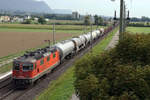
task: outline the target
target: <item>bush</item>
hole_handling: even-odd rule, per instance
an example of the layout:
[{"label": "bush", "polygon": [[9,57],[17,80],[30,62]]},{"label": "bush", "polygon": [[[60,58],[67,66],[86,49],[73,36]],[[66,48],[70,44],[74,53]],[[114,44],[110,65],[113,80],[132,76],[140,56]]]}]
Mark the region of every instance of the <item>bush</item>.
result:
[{"label": "bush", "polygon": [[32,22],[32,20],[28,19],[27,19],[21,24],[31,24]]},{"label": "bush", "polygon": [[119,44],[113,49],[105,52],[96,56],[91,54],[90,54],[86,57],[85,57],[76,63],[75,76],[76,77],[75,86],[76,91],[81,100],[150,100],[150,47],[150,35],[143,35],[145,34],[138,35],[134,35],[126,33],[125,38],[119,42]]},{"label": "bush", "polygon": [[146,65],[148,64],[149,66],[150,62],[150,35],[146,35],[142,34],[141,35],[135,34],[137,35],[127,34],[123,40],[121,41],[120,42],[117,46],[116,48],[117,58],[122,59],[121,62],[125,64],[125,63],[129,63],[137,65],[137,64],[140,65]]},{"label": "bush", "polygon": [[42,24],[46,24],[46,19],[45,21],[44,17],[40,17],[38,20],[39,23]]}]

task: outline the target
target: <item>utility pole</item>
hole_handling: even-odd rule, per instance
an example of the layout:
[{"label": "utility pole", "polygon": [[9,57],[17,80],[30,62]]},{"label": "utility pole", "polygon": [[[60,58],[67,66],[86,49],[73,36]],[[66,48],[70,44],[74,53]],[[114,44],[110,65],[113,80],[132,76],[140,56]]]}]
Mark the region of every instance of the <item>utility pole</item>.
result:
[{"label": "utility pole", "polygon": [[47,43],[48,41],[48,45],[50,48],[50,42],[52,41],[48,40],[43,40]]},{"label": "utility pole", "polygon": [[[123,39],[125,30],[126,18],[126,10],[125,1],[124,0],[120,0],[120,27],[119,31],[120,35],[119,33],[119,38],[120,40]],[[116,0],[112,0],[110,1],[114,1]],[[128,18],[127,19],[128,21]],[[129,20],[130,20],[130,19],[129,18]]]},{"label": "utility pole", "polygon": [[92,35],[93,27],[92,26],[92,22],[91,25],[91,53],[92,51],[92,38],[93,40]]},{"label": "utility pole", "polygon": [[129,24],[130,18],[130,13],[128,9],[127,20],[127,22],[125,23]]},{"label": "utility pole", "polygon": [[55,21],[53,24],[53,46],[55,43]]},{"label": "utility pole", "polygon": [[120,32],[119,38],[120,40],[123,39],[123,14],[124,10],[123,12],[124,4],[124,0],[120,0],[120,25],[119,34]]},{"label": "utility pole", "polygon": [[114,19],[113,17],[114,22],[113,25],[115,25],[117,21],[117,13],[115,9],[114,15]]},{"label": "utility pole", "polygon": [[118,20],[117,19],[116,9],[114,15],[114,20]]},{"label": "utility pole", "polygon": [[84,34],[86,34],[86,25],[84,25]]},{"label": "utility pole", "polygon": [[125,32],[126,26],[126,7],[125,2],[124,0],[124,5],[123,14],[124,18],[123,19],[123,34]]}]

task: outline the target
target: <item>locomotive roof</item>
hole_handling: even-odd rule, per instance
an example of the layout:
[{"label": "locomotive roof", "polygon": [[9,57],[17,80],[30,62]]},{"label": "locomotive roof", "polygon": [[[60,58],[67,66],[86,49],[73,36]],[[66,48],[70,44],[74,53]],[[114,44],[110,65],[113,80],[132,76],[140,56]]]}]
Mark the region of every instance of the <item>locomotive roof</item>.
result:
[{"label": "locomotive roof", "polygon": [[33,63],[37,61],[35,60],[38,60],[42,58],[43,57],[50,55],[52,53],[56,52],[57,49],[55,47],[49,48],[51,47],[46,47],[44,48],[35,50],[37,51],[30,52],[26,52],[23,56],[19,57],[13,61],[16,62],[23,62],[21,63],[28,62]]}]

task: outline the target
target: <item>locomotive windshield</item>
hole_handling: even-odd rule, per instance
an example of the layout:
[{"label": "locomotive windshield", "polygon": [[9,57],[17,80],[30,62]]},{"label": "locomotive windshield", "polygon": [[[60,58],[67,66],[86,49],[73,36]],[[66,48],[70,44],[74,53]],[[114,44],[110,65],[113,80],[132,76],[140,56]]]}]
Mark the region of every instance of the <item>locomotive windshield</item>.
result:
[{"label": "locomotive windshield", "polygon": [[15,70],[19,70],[20,68],[20,64],[18,63],[13,63],[13,69]]},{"label": "locomotive windshield", "polygon": [[33,70],[33,64],[25,63],[27,64],[23,64],[23,69],[24,71]]}]

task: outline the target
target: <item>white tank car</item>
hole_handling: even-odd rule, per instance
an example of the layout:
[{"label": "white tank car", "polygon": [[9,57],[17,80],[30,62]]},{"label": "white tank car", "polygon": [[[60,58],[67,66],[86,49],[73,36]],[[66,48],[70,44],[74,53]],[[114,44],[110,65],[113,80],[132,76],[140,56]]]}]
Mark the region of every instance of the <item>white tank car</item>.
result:
[{"label": "white tank car", "polygon": [[65,41],[60,42],[54,45],[54,47],[58,48],[59,52],[60,52],[61,60],[62,60],[69,56],[70,54],[71,56],[74,52],[75,46],[73,42],[74,41],[69,40],[65,40]]},{"label": "white tank car", "polygon": [[92,41],[90,40],[94,40],[93,39],[90,31],[89,33],[85,34],[86,38],[87,38],[87,42],[90,43]]},{"label": "white tank car", "polygon": [[81,35],[84,37],[85,37],[85,45],[89,42],[88,38],[86,34]]},{"label": "white tank car", "polygon": [[72,37],[71,42],[72,40],[75,46],[75,51],[78,52],[81,48],[82,50],[82,46],[83,44],[81,39],[77,37],[74,38],[73,39]]},{"label": "white tank car", "polygon": [[98,38],[100,35],[100,31],[98,30],[95,31],[97,35],[96,37]]},{"label": "white tank car", "polygon": [[83,44],[83,49],[86,45],[86,42],[87,40],[85,36],[86,35],[80,35],[79,37],[81,40]]},{"label": "white tank car", "polygon": [[105,29],[104,28],[100,28],[101,37],[104,33]]},{"label": "white tank car", "polygon": [[96,39],[97,35],[97,31],[93,31],[92,34],[92,38],[93,40]]}]

